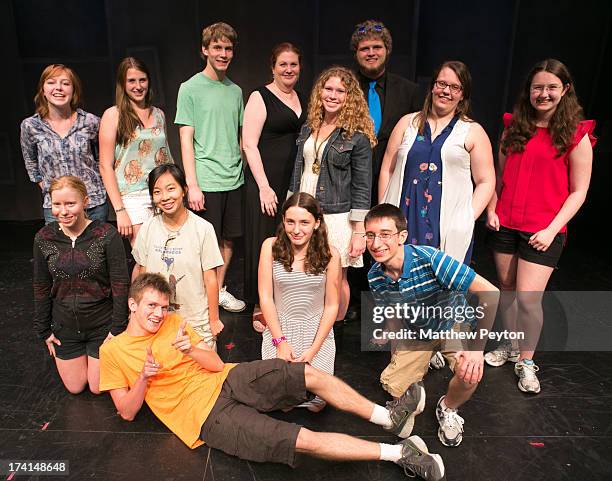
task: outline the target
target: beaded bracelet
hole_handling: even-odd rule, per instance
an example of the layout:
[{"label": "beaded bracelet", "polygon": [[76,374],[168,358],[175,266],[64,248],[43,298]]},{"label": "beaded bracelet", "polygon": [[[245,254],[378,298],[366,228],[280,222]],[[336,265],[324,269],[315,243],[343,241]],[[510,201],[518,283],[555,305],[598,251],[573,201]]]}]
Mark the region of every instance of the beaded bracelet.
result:
[{"label": "beaded bracelet", "polygon": [[285,341],[286,341],[286,337],[284,335],[278,338],[272,338],[272,342],[274,346],[278,346],[281,343]]}]

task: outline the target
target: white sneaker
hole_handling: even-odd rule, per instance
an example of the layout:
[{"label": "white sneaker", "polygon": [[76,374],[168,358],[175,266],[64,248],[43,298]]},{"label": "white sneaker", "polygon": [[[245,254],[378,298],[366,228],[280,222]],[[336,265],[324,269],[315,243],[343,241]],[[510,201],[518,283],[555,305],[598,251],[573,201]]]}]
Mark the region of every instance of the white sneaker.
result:
[{"label": "white sneaker", "polygon": [[523,359],[516,363],[514,369],[516,374],[519,378],[518,385],[519,389],[523,392],[535,394],[539,393],[541,389],[540,387],[540,383],[536,375],[539,368],[531,359]]},{"label": "white sneaker", "polygon": [[520,357],[520,351],[517,349],[513,349],[509,343],[502,343],[494,350],[489,352],[484,355],[484,359],[487,364],[491,366],[498,367],[503,365],[508,361],[516,363]]},{"label": "white sneaker", "polygon": [[438,436],[443,445],[450,447],[457,447],[462,441],[462,436],[464,429],[464,419],[458,414],[457,409],[445,408],[442,407],[442,401],[447,396],[442,396],[439,400],[436,407],[436,416],[439,423]]},{"label": "white sneaker", "polygon": [[232,294],[227,291],[225,285],[219,292],[219,306],[227,311],[232,312],[239,312],[243,311],[246,307],[246,305],[244,301],[235,298]]}]

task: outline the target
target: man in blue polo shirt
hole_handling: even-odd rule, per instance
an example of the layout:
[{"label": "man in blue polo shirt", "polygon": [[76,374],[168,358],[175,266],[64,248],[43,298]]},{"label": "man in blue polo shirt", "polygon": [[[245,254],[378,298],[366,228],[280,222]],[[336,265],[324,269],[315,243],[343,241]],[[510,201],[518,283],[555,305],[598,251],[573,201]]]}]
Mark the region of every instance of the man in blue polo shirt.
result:
[{"label": "man in blue polo shirt", "polygon": [[[433,247],[404,244],[408,236],[406,219],[400,209],[390,204],[380,204],[369,211],[364,220],[366,233],[367,247],[375,262],[368,274],[369,286],[377,305],[389,307],[401,304],[421,309],[421,314],[415,314],[408,324],[418,344],[394,344],[391,361],[380,377],[382,387],[397,399],[412,383],[422,380],[427,371],[432,352],[440,348],[440,342],[433,339],[444,338],[444,334],[470,332],[471,322],[477,319],[479,329],[471,332],[479,333],[481,329],[490,329],[496,314],[499,293],[498,289],[467,266]],[[450,342],[442,346],[442,352],[455,374],[449,384],[447,393],[438,400],[436,414],[440,426],[438,433],[440,441],[447,446],[457,446],[461,443],[464,420],[458,414],[457,409],[471,397],[482,377],[483,371],[483,351],[486,340],[474,336],[469,346]],[[478,308],[471,308],[465,299],[466,292],[477,294],[479,301]],[[387,332],[401,324],[396,317],[388,321]],[[465,315],[471,309],[473,316]]]}]

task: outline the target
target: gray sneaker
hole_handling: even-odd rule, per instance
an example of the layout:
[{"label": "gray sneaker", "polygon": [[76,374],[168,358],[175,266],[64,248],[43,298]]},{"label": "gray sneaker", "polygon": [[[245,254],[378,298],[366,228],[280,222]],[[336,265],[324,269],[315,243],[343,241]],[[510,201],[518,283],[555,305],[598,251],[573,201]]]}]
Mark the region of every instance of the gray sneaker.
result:
[{"label": "gray sneaker", "polygon": [[436,407],[436,416],[439,423],[438,436],[443,445],[450,447],[457,447],[462,441],[462,437],[464,420],[458,413],[456,409],[442,408],[441,403],[445,396],[442,396],[439,400]]},{"label": "gray sneaker", "polygon": [[512,348],[511,344],[507,343],[502,343],[494,350],[489,352],[484,355],[484,359],[487,364],[491,366],[498,367],[503,365],[508,361],[516,363],[520,357],[520,351]]},{"label": "gray sneaker", "polygon": [[402,445],[402,457],[396,463],[403,467],[406,476],[411,477],[417,475],[428,481],[440,481],[445,479],[445,469],[443,461],[439,454],[430,454],[424,441],[418,436],[412,436],[403,440],[398,444]]},{"label": "gray sneaker", "polygon": [[539,381],[535,373],[539,371],[539,367],[530,359],[523,359],[516,363],[514,368],[515,374],[519,377],[518,386],[521,391],[526,393],[537,394],[541,390]]},{"label": "gray sneaker", "polygon": [[414,420],[415,416],[423,412],[425,405],[426,394],[422,381],[411,384],[404,394],[399,398],[395,400],[387,402],[386,407],[389,411],[391,420],[393,424],[392,427],[387,430],[403,438],[407,438],[411,434],[414,424]]}]

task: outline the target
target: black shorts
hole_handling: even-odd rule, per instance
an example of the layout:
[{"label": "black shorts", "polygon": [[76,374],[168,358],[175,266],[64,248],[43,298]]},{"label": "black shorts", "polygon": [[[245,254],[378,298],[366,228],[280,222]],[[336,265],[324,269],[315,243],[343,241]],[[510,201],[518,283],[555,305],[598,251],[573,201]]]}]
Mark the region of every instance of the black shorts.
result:
[{"label": "black shorts", "polygon": [[519,258],[529,262],[550,267],[556,267],[564,247],[565,239],[565,233],[561,233],[557,234],[546,251],[539,251],[534,248],[528,243],[530,238],[534,233],[525,232],[500,226],[499,232],[490,230],[487,235],[486,243],[495,252],[510,254],[518,253]]},{"label": "black shorts", "polygon": [[243,197],[244,185],[234,190],[219,192],[203,192],[205,199],[205,210],[197,213],[213,225],[218,240],[235,238],[243,236]]},{"label": "black shorts", "polygon": [[110,330],[110,326],[103,326],[99,328],[80,332],[70,327],[54,325],[52,329],[54,335],[61,343],[61,345],[54,344],[56,357],[62,360],[69,360],[74,359],[86,354],[88,356],[97,359],[99,358],[99,349],[106,338]]},{"label": "black shorts", "polygon": [[223,385],[221,393],[208,417],[201,428],[201,439],[209,446],[246,460],[261,462],[271,462],[282,463],[294,466],[296,441],[301,426],[276,419],[262,413],[293,407],[315,397],[307,391],[305,384],[304,363],[293,363],[278,359],[269,359],[242,363],[231,370]]}]

